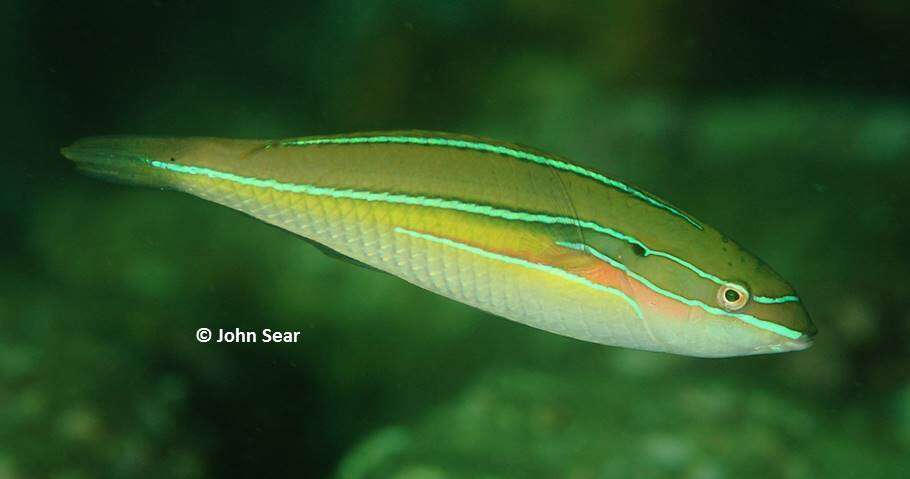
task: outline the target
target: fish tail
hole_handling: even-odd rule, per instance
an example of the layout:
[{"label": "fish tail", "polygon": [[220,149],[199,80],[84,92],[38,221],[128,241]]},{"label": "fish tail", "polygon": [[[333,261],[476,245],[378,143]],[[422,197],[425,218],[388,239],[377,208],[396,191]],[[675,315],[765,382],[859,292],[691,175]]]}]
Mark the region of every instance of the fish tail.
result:
[{"label": "fish tail", "polygon": [[62,155],[75,163],[79,171],[93,177],[119,183],[159,187],[170,187],[172,175],[161,169],[153,167],[153,162],[159,161],[164,162],[171,161],[187,146],[184,140],[139,136],[97,136],[80,139],[71,145],[61,149]]}]

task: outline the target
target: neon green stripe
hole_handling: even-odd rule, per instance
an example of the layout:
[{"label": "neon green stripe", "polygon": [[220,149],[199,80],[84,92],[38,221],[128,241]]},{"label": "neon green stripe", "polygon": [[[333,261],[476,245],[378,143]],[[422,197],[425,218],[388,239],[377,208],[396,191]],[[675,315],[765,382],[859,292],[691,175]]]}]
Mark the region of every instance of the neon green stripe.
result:
[{"label": "neon green stripe", "polygon": [[418,232],[399,227],[394,227],[395,232],[462,250],[490,259],[548,273],[569,281],[583,285],[593,289],[615,295],[626,301],[635,312],[639,319],[643,319],[643,315],[638,304],[633,299],[623,292],[615,288],[609,287],[590,281],[585,278],[571,274],[561,269],[552,266],[531,262],[521,259],[496,253],[449,239]]},{"label": "neon green stripe", "polygon": [[214,179],[225,180],[244,185],[294,193],[300,193],[318,196],[420,206],[458,211],[508,220],[571,226],[576,226],[602,233],[642,248],[645,254],[666,258],[692,271],[701,277],[719,284],[726,284],[723,280],[702,270],[689,262],[665,252],[654,250],[635,238],[610,228],[589,221],[573,218],[508,210],[485,205],[438,198],[345,189],[339,189],[303,184],[285,183],[270,179],[262,179],[241,176],[208,168],[170,163],[155,160],[147,162],[152,167],[185,174],[205,176]]},{"label": "neon green stripe", "polygon": [[775,297],[753,296],[752,300],[759,303],[768,304],[777,304],[791,302],[798,302],[800,301],[798,297],[793,295],[786,295],[788,296]]},{"label": "neon green stripe", "polygon": [[750,315],[730,312],[716,307],[710,306],[700,301],[687,298],[666,290],[656,285],[646,278],[634,272],[620,262],[584,244],[564,242],[556,242],[561,246],[572,249],[586,252],[618,269],[622,270],[630,277],[638,281],[653,291],[663,296],[683,303],[690,306],[698,307],[711,314],[726,316],[738,319],[746,323],[782,336],[792,339],[799,338],[803,333],[788,328],[779,324],[763,320]]},{"label": "neon green stripe", "polygon": [[299,146],[329,144],[363,144],[386,143],[439,146],[493,153],[552,167],[561,170],[570,172],[593,179],[603,184],[619,190],[679,217],[701,230],[704,228],[691,217],[675,208],[623,183],[600,174],[570,163],[520,150],[506,147],[479,142],[437,137],[393,136],[368,136],[362,137],[298,139],[280,142],[280,146]]}]

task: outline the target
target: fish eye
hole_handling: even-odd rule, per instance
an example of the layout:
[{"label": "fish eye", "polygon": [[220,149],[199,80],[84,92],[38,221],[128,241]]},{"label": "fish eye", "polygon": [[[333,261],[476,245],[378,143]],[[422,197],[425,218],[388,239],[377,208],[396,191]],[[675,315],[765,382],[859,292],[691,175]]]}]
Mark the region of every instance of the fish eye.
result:
[{"label": "fish eye", "polygon": [[727,311],[736,311],[741,309],[749,302],[749,293],[744,286],[733,283],[727,283],[718,288],[717,298],[720,305]]}]

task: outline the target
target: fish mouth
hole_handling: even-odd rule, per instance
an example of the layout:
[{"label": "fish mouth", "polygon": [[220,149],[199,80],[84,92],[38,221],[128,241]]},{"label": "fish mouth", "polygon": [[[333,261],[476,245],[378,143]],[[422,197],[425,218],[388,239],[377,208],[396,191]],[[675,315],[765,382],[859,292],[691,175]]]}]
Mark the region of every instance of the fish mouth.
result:
[{"label": "fish mouth", "polygon": [[780,342],[761,346],[754,348],[754,354],[768,354],[788,352],[799,351],[805,350],[811,347],[814,343],[814,334],[809,334],[803,333],[802,335],[794,339],[790,339]]},{"label": "fish mouth", "polygon": [[795,348],[791,350],[802,350],[807,349],[814,344],[814,334],[803,334],[794,340],[790,341]]}]

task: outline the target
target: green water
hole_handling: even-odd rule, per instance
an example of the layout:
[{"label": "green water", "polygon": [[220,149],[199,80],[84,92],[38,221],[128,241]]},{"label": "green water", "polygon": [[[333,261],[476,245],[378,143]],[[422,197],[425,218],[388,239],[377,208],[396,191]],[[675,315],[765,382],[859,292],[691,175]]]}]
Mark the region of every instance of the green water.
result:
[{"label": "green water", "polygon": [[[605,2],[261,2],[149,1],[58,2],[13,0],[0,5],[5,166],[0,190],[0,478],[208,477],[467,478],[895,478],[910,475],[910,64],[908,57],[910,10],[899,2],[742,2],[723,7],[707,1]],[[107,133],[277,138],[317,134],[413,128],[459,132],[533,145],[643,187],[729,235],[769,263],[796,287],[820,332],[809,351],[772,356],[706,360],[610,348],[567,339],[484,314],[386,276],[328,258],[302,240],[229,210],[185,195],[103,183],[76,174],[57,149],[82,136]],[[300,331],[298,343],[217,344],[196,341],[197,329]]]}]

